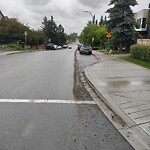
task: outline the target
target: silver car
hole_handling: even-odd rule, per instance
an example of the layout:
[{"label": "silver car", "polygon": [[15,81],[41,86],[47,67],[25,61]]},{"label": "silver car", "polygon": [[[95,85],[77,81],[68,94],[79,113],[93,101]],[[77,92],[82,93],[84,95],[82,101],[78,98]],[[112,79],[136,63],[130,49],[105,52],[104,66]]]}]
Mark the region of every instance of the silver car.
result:
[{"label": "silver car", "polygon": [[85,44],[81,46],[79,50],[80,54],[87,54],[91,55],[92,53],[92,49],[91,45],[87,45]]}]

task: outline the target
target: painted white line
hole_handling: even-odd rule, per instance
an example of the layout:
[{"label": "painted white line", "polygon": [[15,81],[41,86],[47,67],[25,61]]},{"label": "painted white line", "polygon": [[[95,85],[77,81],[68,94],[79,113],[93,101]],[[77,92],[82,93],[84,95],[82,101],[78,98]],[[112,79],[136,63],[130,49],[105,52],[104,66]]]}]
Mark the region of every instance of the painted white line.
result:
[{"label": "painted white line", "polygon": [[0,99],[0,103],[46,103],[61,104],[83,104],[94,105],[97,104],[93,101],[82,101],[68,100],[50,100],[36,99]]}]

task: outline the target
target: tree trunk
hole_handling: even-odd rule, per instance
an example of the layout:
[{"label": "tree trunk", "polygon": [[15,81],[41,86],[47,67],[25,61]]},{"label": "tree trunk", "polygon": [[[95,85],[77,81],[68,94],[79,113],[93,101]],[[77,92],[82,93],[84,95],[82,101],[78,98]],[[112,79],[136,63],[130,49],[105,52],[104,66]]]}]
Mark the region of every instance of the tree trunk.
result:
[{"label": "tree trunk", "polygon": [[120,53],[123,49],[123,44],[124,43],[120,42],[119,47],[119,51]]}]

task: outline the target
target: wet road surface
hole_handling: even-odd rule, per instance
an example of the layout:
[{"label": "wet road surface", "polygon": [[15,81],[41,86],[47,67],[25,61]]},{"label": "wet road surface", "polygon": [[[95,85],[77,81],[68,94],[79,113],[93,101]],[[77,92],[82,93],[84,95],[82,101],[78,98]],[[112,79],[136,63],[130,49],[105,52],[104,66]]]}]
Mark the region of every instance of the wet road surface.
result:
[{"label": "wet road surface", "polygon": [[3,150],[48,150],[52,149],[57,150],[84,150],[88,149],[101,150],[99,149],[106,150],[121,150],[119,149],[129,150],[131,149],[125,141],[117,131],[111,126],[109,122],[105,117],[99,110],[96,105],[86,105],[64,104],[13,104],[0,104],[0,119],[1,117],[0,126],[0,149]]},{"label": "wet road surface", "polygon": [[[76,87],[74,87],[74,50],[63,50],[59,51],[46,51],[28,54],[23,54],[8,56],[0,58],[0,98],[3,99],[9,98],[14,99],[20,99],[20,103],[0,103],[0,149],[3,150],[73,150],[87,150],[85,149],[94,150],[131,150],[133,149],[113,126],[99,109],[96,104],[82,104],[85,101],[92,101],[79,79],[76,79]],[[85,66],[97,61],[93,55],[92,56],[80,55],[77,52],[78,66],[78,70],[76,70],[77,75],[80,69]],[[49,103],[21,103],[21,99],[29,99],[27,98],[38,99],[49,99]],[[73,93],[74,88],[78,89],[79,86],[81,91],[78,95],[78,99],[77,101]],[[70,100],[76,102],[81,100],[81,104],[76,104],[62,103],[62,100]],[[60,103],[50,103],[51,99],[60,99]]]},{"label": "wet road surface", "polygon": [[59,50],[57,51],[44,51],[38,52],[13,55],[0,59],[0,98],[11,99],[74,99],[73,91],[72,91],[74,80],[73,81],[74,63],[74,52],[69,50]]}]

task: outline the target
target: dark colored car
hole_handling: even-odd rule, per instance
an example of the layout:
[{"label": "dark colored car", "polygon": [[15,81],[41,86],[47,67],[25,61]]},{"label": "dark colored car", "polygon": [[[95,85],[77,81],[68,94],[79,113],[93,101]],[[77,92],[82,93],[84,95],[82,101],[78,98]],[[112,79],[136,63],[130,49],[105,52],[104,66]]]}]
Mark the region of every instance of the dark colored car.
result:
[{"label": "dark colored car", "polygon": [[92,53],[92,49],[91,45],[88,45],[84,44],[83,46],[82,44],[79,50],[80,54],[87,54],[91,55]]},{"label": "dark colored car", "polygon": [[50,43],[46,44],[46,45],[45,49],[48,50],[56,50],[55,46],[53,45],[55,44]]},{"label": "dark colored car", "polygon": [[79,52],[82,45],[81,44],[77,44],[77,49]]}]

